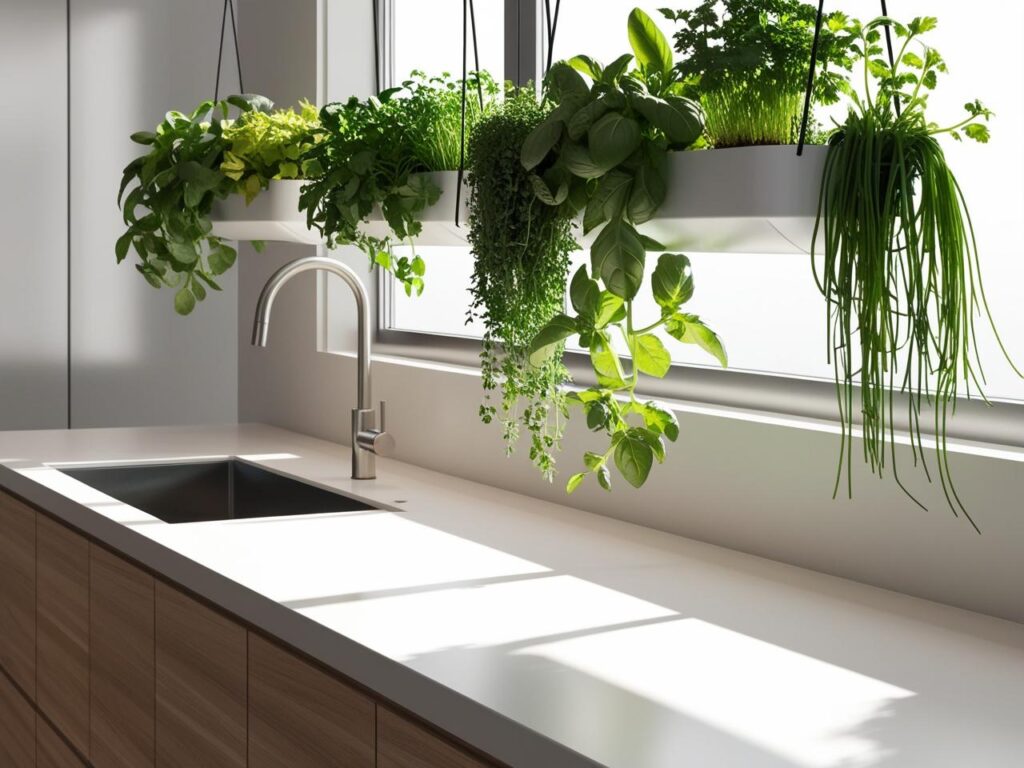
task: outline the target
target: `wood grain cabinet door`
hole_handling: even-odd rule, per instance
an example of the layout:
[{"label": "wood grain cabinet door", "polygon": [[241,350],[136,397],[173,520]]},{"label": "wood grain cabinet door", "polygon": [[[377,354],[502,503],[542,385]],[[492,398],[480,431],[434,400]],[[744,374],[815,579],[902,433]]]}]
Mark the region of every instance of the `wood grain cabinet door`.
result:
[{"label": "wood grain cabinet door", "polygon": [[371,699],[272,643],[249,633],[249,768],[375,768],[375,704]]},{"label": "wood grain cabinet door", "polygon": [[74,752],[61,738],[58,734],[41,716],[36,715],[36,768],[85,768],[85,765]]},{"label": "wood grain cabinet door", "polygon": [[378,710],[378,768],[493,768],[490,764],[483,762],[411,721],[379,705]]},{"label": "wood grain cabinet door", "polygon": [[95,545],[90,545],[90,628],[89,639],[91,663],[90,706],[90,759],[96,768],[147,768],[154,765],[155,694],[154,647],[154,581],[151,576],[118,557]]},{"label": "wood grain cabinet door", "polygon": [[247,744],[247,634],[245,629],[173,588],[158,581],[156,585],[156,764],[158,768],[190,768],[208,766],[245,768]]},{"label": "wood grain cabinet door", "polygon": [[0,491],[0,631],[0,665],[31,699],[35,700],[36,589],[35,568],[36,526],[34,510]]},{"label": "wood grain cabinet door", "polygon": [[0,766],[7,768],[34,768],[36,764],[35,729],[35,713],[31,704],[16,688],[4,673],[0,671]]},{"label": "wood grain cabinet door", "polygon": [[37,517],[37,705],[82,754],[89,755],[89,541],[40,513]]}]

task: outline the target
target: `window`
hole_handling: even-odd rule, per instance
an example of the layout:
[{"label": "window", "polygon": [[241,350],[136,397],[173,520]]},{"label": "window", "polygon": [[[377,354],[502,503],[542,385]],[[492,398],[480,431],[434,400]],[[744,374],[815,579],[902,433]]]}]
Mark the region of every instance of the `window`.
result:
[{"label": "window", "polygon": [[[1024,364],[1024,325],[1019,318],[1019,291],[1024,282],[1024,262],[1018,244],[1024,225],[1024,148],[1018,138],[1024,133],[1024,104],[1019,97],[1019,79],[1024,57],[1016,39],[1024,24],[1024,6],[987,0],[970,6],[921,0],[899,0],[890,11],[900,19],[936,13],[941,24],[929,37],[946,58],[950,70],[931,101],[934,115],[959,116],[964,102],[978,97],[995,112],[991,142],[985,146],[944,141],[944,148],[969,201],[979,245],[988,300],[1003,339],[1018,364]],[[833,370],[826,361],[824,301],[816,288],[807,256],[706,253],[690,251],[697,291],[690,307],[721,335],[730,354],[730,373],[706,372],[715,387],[744,387],[748,404],[758,402],[758,391],[802,386],[792,379],[806,380],[831,408]],[[423,296],[411,299],[385,285],[380,339],[407,353],[428,357],[472,359],[481,328],[465,324],[473,257],[467,248],[422,249],[428,263],[427,288]],[[390,59],[393,73],[400,74],[416,68],[461,71],[461,0],[421,3],[414,0],[395,0]],[[628,49],[624,19],[637,0],[601,0],[599,14],[590,0],[562,0],[554,51],[555,60],[584,51],[607,61]],[[516,0],[475,0],[482,65],[497,73],[503,70],[503,47],[518,45],[526,31],[505,33],[504,4],[516,5]],[[978,322],[979,345],[987,379],[986,393],[993,399],[1024,401],[1024,383],[1007,365],[985,321]],[[655,383],[657,394],[684,396],[675,381],[699,379],[712,362],[697,349],[674,343],[670,350],[677,366],[667,383]],[[830,5],[865,19],[878,9],[847,0]],[[661,4],[640,3],[670,36],[673,27],[656,12]],[[543,2],[534,11],[533,36],[543,25]],[[574,262],[583,263],[588,255],[579,252]],[[998,64],[988,53],[1001,50]]]}]

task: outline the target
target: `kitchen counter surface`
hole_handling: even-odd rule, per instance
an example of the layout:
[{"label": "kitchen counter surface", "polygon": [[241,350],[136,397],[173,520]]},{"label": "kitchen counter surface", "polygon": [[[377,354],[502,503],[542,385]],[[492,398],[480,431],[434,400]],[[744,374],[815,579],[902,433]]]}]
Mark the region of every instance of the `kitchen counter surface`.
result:
[{"label": "kitchen counter surface", "polygon": [[[378,481],[350,481],[348,449],[263,425],[22,432],[0,433],[0,485],[463,740],[517,768],[604,766],[611,768],[677,768],[684,765],[737,768],[994,767],[1018,766],[1024,750],[1024,626],[799,569],[454,478],[393,461],[378,459]],[[232,456],[367,500],[384,510],[168,525],[59,473],[55,466],[210,460]]]}]

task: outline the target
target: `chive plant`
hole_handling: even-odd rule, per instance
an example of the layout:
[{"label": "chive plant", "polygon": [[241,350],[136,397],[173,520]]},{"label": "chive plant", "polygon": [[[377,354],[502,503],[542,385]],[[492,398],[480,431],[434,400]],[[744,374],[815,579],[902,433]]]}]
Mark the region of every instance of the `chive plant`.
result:
[{"label": "chive plant", "polygon": [[[951,480],[947,443],[947,425],[962,387],[981,391],[982,372],[975,339],[974,318],[983,314],[994,328],[982,285],[976,240],[963,193],[936,138],[943,134],[987,142],[990,112],[978,101],[966,104],[966,118],[953,125],[941,128],[926,117],[928,95],[946,68],[940,53],[920,42],[921,36],[935,27],[936,19],[922,16],[905,25],[883,17],[863,25],[851,22],[862,92],[852,92],[849,116],[830,140],[812,249],[823,248],[814,264],[816,280],[826,299],[829,355],[834,357],[842,439],[835,493],[839,491],[844,473],[851,496],[854,425],[860,424],[863,434],[863,458],[878,477],[888,468],[899,485],[918,505],[898,473],[896,443],[898,393],[905,394],[913,460],[931,481],[924,451],[923,432],[934,431],[937,473],[947,502],[955,514],[962,513],[974,525]],[[901,42],[891,64],[884,59],[880,31],[886,23]],[[931,425],[923,424],[930,407]]]}]

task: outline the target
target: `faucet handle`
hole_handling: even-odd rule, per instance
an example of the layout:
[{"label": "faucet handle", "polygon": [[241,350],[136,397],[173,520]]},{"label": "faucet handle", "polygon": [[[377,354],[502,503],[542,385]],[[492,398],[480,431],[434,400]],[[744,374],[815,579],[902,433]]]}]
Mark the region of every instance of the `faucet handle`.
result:
[{"label": "faucet handle", "polygon": [[363,418],[372,414],[373,410],[354,410],[354,424],[353,428],[355,445],[374,454],[387,457],[393,455],[395,447],[395,439],[391,434],[385,431],[386,401],[380,401],[379,411],[380,415],[379,428],[361,428]]}]

